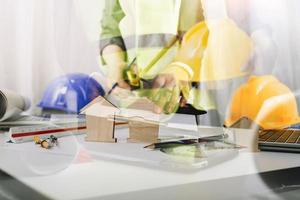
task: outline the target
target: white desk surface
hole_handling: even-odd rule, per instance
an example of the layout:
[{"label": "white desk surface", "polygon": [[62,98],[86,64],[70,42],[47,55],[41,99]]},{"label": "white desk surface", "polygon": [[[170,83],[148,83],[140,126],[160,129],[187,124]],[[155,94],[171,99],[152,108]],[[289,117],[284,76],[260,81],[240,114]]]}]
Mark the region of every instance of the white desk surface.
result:
[{"label": "white desk surface", "polygon": [[[103,160],[93,156],[78,141],[82,140],[83,136],[59,138],[61,148],[72,140],[74,145],[69,147],[63,153],[54,151],[45,150],[31,143],[17,144],[4,144],[5,138],[2,134],[2,144],[0,148],[0,168],[22,182],[49,197],[55,199],[79,199],[105,197],[112,195],[144,190],[168,187],[219,179],[224,178],[233,177],[280,169],[300,166],[299,154],[263,152],[253,153],[241,151],[237,156],[230,160],[217,165],[189,172],[179,172],[133,165],[111,161]],[[115,144],[106,144],[109,145],[117,145]]]}]

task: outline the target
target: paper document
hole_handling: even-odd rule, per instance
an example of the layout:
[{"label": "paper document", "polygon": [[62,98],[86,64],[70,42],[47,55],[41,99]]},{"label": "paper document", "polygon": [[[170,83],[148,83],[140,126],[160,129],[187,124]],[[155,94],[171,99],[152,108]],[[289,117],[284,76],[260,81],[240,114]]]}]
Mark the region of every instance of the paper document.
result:
[{"label": "paper document", "polygon": [[25,111],[30,107],[30,103],[28,99],[12,91],[8,90],[0,90],[0,122],[8,119],[14,117],[18,116],[20,114]]}]

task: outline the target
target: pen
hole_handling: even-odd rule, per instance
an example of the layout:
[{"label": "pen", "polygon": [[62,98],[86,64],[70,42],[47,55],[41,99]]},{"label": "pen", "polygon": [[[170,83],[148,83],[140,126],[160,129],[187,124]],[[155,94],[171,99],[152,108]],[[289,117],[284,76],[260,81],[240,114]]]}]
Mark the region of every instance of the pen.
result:
[{"label": "pen", "polygon": [[229,136],[226,134],[220,134],[222,135],[211,136],[200,138],[192,138],[184,139],[169,141],[153,143],[144,147],[144,148],[155,149],[159,149],[171,144],[185,145],[194,144],[202,142],[215,141],[221,140],[226,138]]},{"label": "pen", "polygon": [[168,146],[166,145],[175,144],[181,145],[180,144],[184,145],[193,144],[194,144],[198,143],[198,139],[188,139],[184,140],[171,141],[163,142],[155,143],[145,146],[144,148],[154,149],[158,149]]},{"label": "pen", "polygon": [[[118,85],[118,82],[116,82],[108,92],[107,95],[108,97],[112,92]],[[135,57],[127,67],[125,70],[126,71],[130,69],[135,62],[136,60],[136,59]]]},{"label": "pen", "polygon": [[108,97],[112,92],[118,85],[118,83],[115,83],[112,87],[107,94]]}]

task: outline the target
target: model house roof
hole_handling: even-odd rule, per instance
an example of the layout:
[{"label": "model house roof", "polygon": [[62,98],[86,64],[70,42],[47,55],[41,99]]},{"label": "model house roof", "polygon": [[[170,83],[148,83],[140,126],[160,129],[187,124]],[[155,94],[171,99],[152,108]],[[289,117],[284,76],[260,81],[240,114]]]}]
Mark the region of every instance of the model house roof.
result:
[{"label": "model house roof", "polygon": [[124,120],[137,121],[142,121],[155,122],[155,123],[159,122],[159,117],[160,115],[153,112],[155,104],[153,103],[149,100],[145,98],[137,98],[136,101],[126,108],[119,108],[109,101],[103,97],[99,96],[87,105],[82,109],[81,110],[81,114],[85,114],[91,116],[101,117],[106,118],[113,118],[113,116],[115,116],[120,119]]},{"label": "model house roof", "polygon": [[81,114],[84,114],[93,116],[104,117],[108,117],[115,114],[119,112],[119,108],[118,108],[108,100],[101,96],[100,96],[96,98],[83,108],[81,110]]}]

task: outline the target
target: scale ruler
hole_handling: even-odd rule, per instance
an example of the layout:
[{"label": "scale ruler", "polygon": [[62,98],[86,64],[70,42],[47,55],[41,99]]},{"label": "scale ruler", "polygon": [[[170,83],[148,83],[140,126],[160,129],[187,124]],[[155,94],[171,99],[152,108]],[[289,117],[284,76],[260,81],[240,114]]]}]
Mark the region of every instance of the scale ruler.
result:
[{"label": "scale ruler", "polygon": [[53,135],[56,137],[60,137],[72,135],[77,134],[75,135],[87,133],[86,132],[86,123],[82,121],[78,122],[49,122],[49,124],[48,124],[29,126],[14,127],[10,128],[9,132],[7,132],[7,135],[10,140],[15,143],[20,143],[32,141],[34,136],[38,136],[42,139],[45,139]]}]

